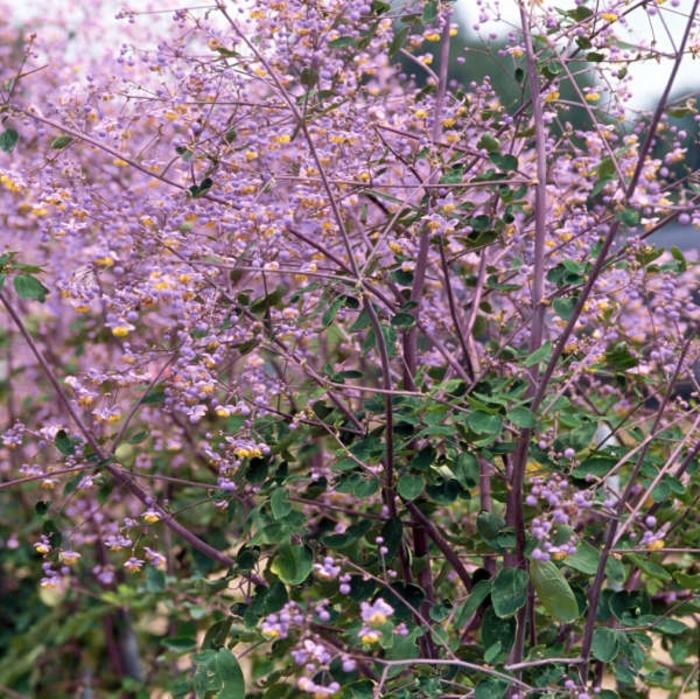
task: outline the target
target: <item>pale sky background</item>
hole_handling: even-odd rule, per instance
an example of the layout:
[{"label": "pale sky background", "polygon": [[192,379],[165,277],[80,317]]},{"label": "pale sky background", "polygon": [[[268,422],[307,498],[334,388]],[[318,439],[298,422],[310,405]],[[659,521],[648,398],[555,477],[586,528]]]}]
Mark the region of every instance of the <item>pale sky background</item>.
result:
[{"label": "pale sky background", "polygon": [[[121,7],[142,8],[149,6],[164,9],[193,6],[206,7],[214,4],[206,0],[134,0],[128,3],[121,0],[84,0],[80,3],[73,0],[32,0],[25,2],[18,0],[0,0],[0,7],[6,6],[10,11],[3,16],[12,23],[34,15],[48,18],[60,15],[73,19],[79,32],[81,17],[89,16],[93,19],[104,16],[103,27],[111,23],[115,29],[115,33],[105,32],[113,41],[123,20],[114,20],[114,16]],[[655,37],[657,49],[662,53],[673,53],[673,43],[680,40],[694,0],[675,0],[666,0],[655,17],[648,17],[644,11],[637,9],[632,14],[629,36],[630,43],[651,42]],[[650,108],[666,81],[671,65],[671,60],[644,61],[632,67],[634,100],[630,106],[635,109]],[[697,59],[686,55],[680,73],[674,85],[674,94],[683,89],[700,89],[700,53]],[[484,0],[484,4],[500,9],[502,21],[485,25],[482,32],[503,30],[503,21],[511,22],[514,27],[518,24],[517,0]],[[479,15],[479,0],[458,0],[457,20],[468,30]],[[544,0],[565,9],[575,8],[575,0]],[[229,0],[228,7],[233,11],[243,2],[252,0]],[[588,5],[605,6],[605,0],[588,0]],[[696,31],[695,45],[699,47],[700,33],[700,27]]]},{"label": "pale sky background", "polygon": [[[679,0],[674,6],[672,0],[668,0],[660,6],[656,16],[650,16],[638,8],[630,14],[628,31],[624,35],[629,42],[638,45],[644,42],[650,44],[655,40],[655,49],[661,54],[672,54],[682,38],[693,4],[693,0]],[[633,78],[633,108],[647,109],[652,107],[655,99],[664,87],[672,67],[671,59],[648,60],[630,67],[630,73]],[[700,53],[697,58],[685,56],[674,84],[673,94],[687,90],[700,91]],[[517,0],[490,0],[489,4],[494,8],[500,7],[502,21],[488,24],[481,31],[482,35],[492,29],[498,31],[504,21],[512,22],[514,26],[520,25]],[[459,21],[470,31],[479,13],[477,0],[458,0]],[[574,0],[544,0],[544,2],[565,9],[573,9],[576,5]],[[603,0],[589,0],[585,4],[592,8],[614,4]],[[700,17],[696,16],[695,45],[700,47]]]}]

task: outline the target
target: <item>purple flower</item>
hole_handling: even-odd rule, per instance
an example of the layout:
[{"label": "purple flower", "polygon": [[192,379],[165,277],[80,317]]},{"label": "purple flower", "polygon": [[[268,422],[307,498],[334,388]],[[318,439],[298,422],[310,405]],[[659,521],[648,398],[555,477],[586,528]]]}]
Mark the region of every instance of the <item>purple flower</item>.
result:
[{"label": "purple flower", "polygon": [[371,626],[380,626],[386,623],[389,616],[394,615],[394,609],[380,597],[372,604],[365,602],[361,602],[361,617],[364,622]]}]

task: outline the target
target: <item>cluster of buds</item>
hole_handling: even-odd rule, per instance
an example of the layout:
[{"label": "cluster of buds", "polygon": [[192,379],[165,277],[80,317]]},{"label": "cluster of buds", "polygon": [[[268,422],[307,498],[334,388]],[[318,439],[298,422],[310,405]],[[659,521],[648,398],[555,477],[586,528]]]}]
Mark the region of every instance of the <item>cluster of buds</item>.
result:
[{"label": "cluster of buds", "polygon": [[533,478],[530,492],[526,498],[526,504],[531,507],[540,507],[543,512],[532,520],[532,533],[538,544],[533,552],[533,558],[545,561],[550,559],[561,560],[575,553],[576,549],[575,543],[570,537],[572,525],[582,512],[592,508],[591,492],[576,490],[572,493],[569,481],[558,473],[546,480],[538,476]]}]

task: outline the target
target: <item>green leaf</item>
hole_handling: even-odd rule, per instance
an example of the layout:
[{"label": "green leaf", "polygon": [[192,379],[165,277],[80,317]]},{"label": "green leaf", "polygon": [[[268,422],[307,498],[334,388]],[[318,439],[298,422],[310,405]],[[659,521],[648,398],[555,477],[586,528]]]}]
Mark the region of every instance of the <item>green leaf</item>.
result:
[{"label": "green leaf", "polygon": [[289,500],[287,490],[283,488],[277,488],[272,493],[270,497],[270,501],[273,518],[276,520],[282,519],[288,515],[292,510],[292,505]]},{"label": "green leaf", "polygon": [[407,313],[399,312],[392,318],[391,323],[392,326],[403,329],[408,329],[412,327],[416,324],[416,318],[412,313]]},{"label": "green leaf", "polygon": [[595,575],[600,563],[600,551],[585,541],[581,541],[576,544],[576,552],[565,559],[564,563],[569,567],[590,576]]},{"label": "green leaf", "polygon": [[670,635],[678,635],[686,632],[689,628],[686,624],[679,620],[670,618],[663,618],[654,624],[654,629]]},{"label": "green leaf", "polygon": [[52,547],[57,548],[61,546],[63,539],[63,537],[53,520],[46,520],[42,526],[42,533],[47,536]]},{"label": "green leaf", "polygon": [[370,327],[372,322],[370,313],[365,309],[363,309],[353,324],[349,329],[349,332],[353,333],[358,332],[367,328]]},{"label": "green leaf", "polygon": [[313,563],[313,554],[310,548],[305,545],[297,545],[285,543],[279,547],[271,565],[271,570],[285,583],[291,585],[298,585],[304,582],[308,577],[312,569]]},{"label": "green leaf", "polygon": [[617,216],[617,219],[623,223],[627,226],[633,227],[639,224],[641,217],[640,212],[635,209],[630,208],[622,210]]},{"label": "green leaf", "polygon": [[510,652],[514,642],[517,625],[516,621],[513,617],[505,618],[501,618],[497,616],[494,609],[489,606],[484,613],[481,632],[483,647],[488,648],[499,642],[501,643],[502,653],[504,655]]},{"label": "green leaf", "polygon": [[325,328],[331,325],[335,319],[339,310],[345,305],[345,297],[342,297],[335,300],[324,312],[322,318],[322,326]]},{"label": "green leaf", "polygon": [[608,604],[610,610],[613,614],[621,623],[631,625],[636,625],[640,616],[648,614],[652,611],[651,601],[647,592],[643,590],[622,590],[614,592],[610,597]]},{"label": "green leaf", "polygon": [[626,371],[635,367],[639,364],[639,360],[631,353],[627,343],[623,342],[617,342],[609,347],[605,354],[605,359],[612,367],[618,371]]},{"label": "green leaf", "polygon": [[202,650],[210,649],[215,650],[222,648],[225,644],[233,621],[232,617],[228,617],[215,623],[208,629],[202,642]]},{"label": "green leaf", "polygon": [[627,554],[625,557],[634,564],[634,567],[637,568],[649,576],[665,581],[673,579],[672,578],[671,574],[662,566],[654,562],[643,556],[636,554]]},{"label": "green leaf", "polygon": [[176,652],[183,653],[194,650],[197,646],[197,642],[196,638],[188,636],[178,636],[174,637],[167,637],[161,640],[161,641],[167,648]]},{"label": "green leaf", "polygon": [[480,467],[479,462],[476,456],[470,452],[462,452],[456,458],[454,462],[450,466],[454,474],[456,480],[465,488],[473,488],[478,484],[480,475]]},{"label": "green leaf", "polygon": [[289,600],[286,586],[278,579],[274,579],[269,588],[266,590],[264,598],[264,609],[266,613],[270,613],[278,611],[284,607],[284,606]]},{"label": "green leaf", "polygon": [[399,517],[394,517],[387,521],[382,528],[381,535],[384,540],[384,546],[388,549],[384,556],[384,560],[387,564],[394,558],[400,549],[403,535],[403,525]]},{"label": "green leaf", "polygon": [[499,640],[494,644],[486,649],[483,657],[485,663],[490,664],[494,663],[497,659],[501,653],[502,649],[502,642]]},{"label": "green leaf", "polygon": [[489,159],[503,171],[508,172],[517,170],[519,162],[517,157],[511,154],[504,154],[496,152],[490,152]]},{"label": "green leaf", "polygon": [[381,488],[381,483],[379,479],[375,477],[361,477],[359,481],[355,485],[353,491],[356,497],[361,500],[365,500],[375,494]]},{"label": "green leaf", "polygon": [[436,502],[443,505],[448,505],[452,503],[459,497],[468,496],[458,482],[453,478],[444,478],[439,476],[430,481],[426,487],[426,493],[427,497]]},{"label": "green leaf", "polygon": [[662,480],[652,491],[651,495],[653,500],[656,502],[661,502],[667,499],[671,495],[671,490],[670,485]]},{"label": "green leaf", "polygon": [[555,298],[552,305],[557,315],[563,319],[568,321],[574,310],[577,302],[577,298],[567,297],[562,298]]},{"label": "green leaf", "polygon": [[393,33],[393,37],[389,49],[389,55],[392,59],[400,50],[404,48],[409,33],[410,27],[407,25],[400,28],[396,28]]},{"label": "green leaf", "polygon": [[700,573],[692,575],[681,571],[673,572],[673,578],[684,588],[688,590],[700,590]]},{"label": "green leaf", "polygon": [[[193,151],[188,148],[184,146],[176,146],[175,150],[182,158],[186,162],[192,159],[194,155]],[[189,227],[187,230],[191,230]]]},{"label": "green leaf", "polygon": [[302,85],[308,88],[313,88],[317,84],[319,79],[319,75],[317,71],[312,68],[306,67],[302,69],[300,76],[300,81]]},{"label": "green leaf", "polygon": [[602,62],[606,58],[605,54],[598,52],[591,51],[586,54],[586,60],[593,63],[597,63]]},{"label": "green leaf", "polygon": [[461,165],[447,169],[441,177],[439,181],[440,184],[460,184],[464,177],[465,168]]},{"label": "green leaf", "polygon": [[524,360],[523,365],[528,368],[534,366],[539,363],[548,361],[551,355],[552,349],[552,341],[547,341]]},{"label": "green leaf", "polygon": [[618,632],[614,629],[606,627],[597,627],[594,631],[591,649],[593,656],[598,660],[602,662],[610,662],[616,658],[619,651],[618,636]]},{"label": "green leaf", "polygon": [[166,589],[166,577],[164,571],[161,570],[152,566],[148,566],[146,574],[146,589],[150,592],[164,592]]},{"label": "green leaf", "polygon": [[190,194],[192,198],[199,198],[205,195],[212,187],[214,183],[210,177],[206,177],[208,178],[203,179],[199,185],[192,185],[189,189]]},{"label": "green leaf", "polygon": [[411,501],[420,496],[424,489],[425,485],[425,481],[423,477],[419,475],[403,474],[399,479],[397,486],[397,491],[400,496],[407,501]]},{"label": "green leaf", "polygon": [[491,580],[480,580],[474,586],[469,596],[456,617],[456,622],[457,626],[464,626],[470,620],[490,594],[492,585]]},{"label": "green leaf", "polygon": [[608,180],[616,175],[617,171],[613,159],[609,156],[604,157],[598,167],[598,174],[601,179]]},{"label": "green leaf", "polygon": [[220,648],[217,653],[216,658],[216,675],[221,685],[219,692],[215,695],[217,699],[240,699],[245,696],[245,683],[242,671],[236,658],[231,651],[225,648]]},{"label": "green leaf", "polygon": [[602,478],[606,476],[615,465],[616,461],[613,457],[604,456],[595,456],[584,460],[581,465],[573,469],[572,474],[574,477],[585,480],[591,476],[598,478]]},{"label": "green leaf", "polygon": [[56,433],[54,440],[55,447],[64,455],[69,456],[74,453],[76,445],[79,444],[80,440],[69,436],[65,430],[61,429]]},{"label": "green leaf", "polygon": [[598,180],[591,191],[591,196],[595,197],[603,191],[607,186],[609,184],[614,181],[614,176],[610,176],[605,178]]},{"label": "green leaf", "polygon": [[474,699],[504,699],[507,695],[509,684],[506,680],[490,677],[480,681],[474,691]]},{"label": "green leaf", "polygon": [[536,416],[530,409],[523,406],[517,406],[508,411],[508,418],[512,424],[520,428],[529,429],[535,427],[537,422]]},{"label": "green leaf", "polygon": [[343,48],[355,45],[356,41],[353,37],[348,36],[344,36],[333,40],[328,43],[328,48],[333,49]]},{"label": "green leaf", "polygon": [[258,314],[263,314],[273,307],[281,307],[286,295],[288,291],[288,287],[280,283],[275,290],[260,297],[255,299],[250,307],[251,312]]},{"label": "green leaf", "polygon": [[429,436],[444,436],[448,437],[454,435],[454,427],[447,425],[437,425],[428,427],[420,431],[416,436],[417,439],[422,439]]},{"label": "green leaf", "polygon": [[251,547],[246,545],[242,545],[236,555],[236,567],[242,572],[250,572],[255,566],[260,556],[260,548],[256,546]]},{"label": "green leaf", "polygon": [[551,561],[544,561],[533,559],[530,566],[530,573],[533,586],[543,606],[548,613],[560,621],[567,623],[574,621],[579,615],[578,603],[570,586],[557,566]]},{"label": "green leaf", "polygon": [[433,605],[430,609],[429,613],[431,620],[438,622],[442,622],[449,617],[452,609],[452,603],[448,600],[443,600],[441,603]]},{"label": "green leaf", "polygon": [[470,429],[479,434],[499,435],[502,431],[503,427],[503,418],[499,415],[490,413],[480,410],[474,410],[467,417],[466,422]]},{"label": "green leaf", "polygon": [[575,9],[569,10],[565,13],[568,17],[571,17],[574,21],[578,22],[582,22],[589,17],[594,14],[593,10],[583,5],[579,5]]},{"label": "green leaf", "polygon": [[491,217],[485,214],[481,214],[471,218],[469,222],[473,229],[477,232],[482,232],[486,231],[490,228],[491,224]]},{"label": "green leaf", "polygon": [[587,264],[576,263],[572,260],[566,260],[547,271],[546,279],[560,288],[581,283],[587,272]]},{"label": "green leaf", "polygon": [[0,136],[0,149],[8,153],[12,151],[16,145],[19,139],[19,135],[16,129],[12,128],[7,128]]},{"label": "green leaf", "polygon": [[326,534],[322,536],[322,543],[331,548],[345,548],[355,544],[358,539],[365,535],[372,525],[369,520],[360,520],[359,522],[350,526],[344,533],[338,534]]},{"label": "green leaf", "polygon": [[63,149],[67,147],[75,140],[71,137],[66,135],[62,135],[52,140],[50,147],[53,149],[59,150]]},{"label": "green leaf", "polygon": [[[196,668],[193,679],[193,686],[198,699],[203,699],[209,695],[209,692],[218,689],[215,673],[216,651],[212,650],[205,650],[194,654],[193,658],[195,662]],[[164,643],[167,648],[169,639],[165,639]]]},{"label": "green leaf", "polygon": [[477,517],[477,531],[484,541],[494,546],[499,535],[505,526],[505,520],[498,515],[487,511],[481,511]]},{"label": "green leaf", "polygon": [[150,433],[147,431],[143,430],[138,432],[132,436],[128,439],[128,443],[132,445],[136,445],[142,443],[148,438]]},{"label": "green leaf", "polygon": [[30,275],[18,274],[13,279],[13,283],[15,290],[20,298],[36,300],[43,303],[50,292],[36,277]]},{"label": "green leaf", "polygon": [[157,389],[149,391],[142,399],[141,402],[144,405],[160,405],[164,403],[166,395],[163,389]]},{"label": "green leaf", "polygon": [[491,595],[494,612],[499,618],[507,618],[512,616],[526,604],[529,577],[527,572],[521,569],[508,567],[501,570],[494,580]]},{"label": "green leaf", "polygon": [[435,0],[431,0],[430,2],[426,3],[423,9],[422,17],[422,21],[426,24],[433,24],[438,18],[438,2]]},{"label": "green leaf", "polygon": [[613,669],[616,680],[622,684],[633,685],[636,679],[636,674],[629,669],[626,662],[622,663],[621,662],[613,664]]},{"label": "green leaf", "polygon": [[610,557],[606,564],[605,572],[611,583],[623,584],[627,577],[625,566],[621,561],[614,557]]},{"label": "green leaf", "polygon": [[502,145],[499,139],[494,136],[490,134],[484,134],[477,143],[477,148],[485,150],[489,153],[500,153]]}]

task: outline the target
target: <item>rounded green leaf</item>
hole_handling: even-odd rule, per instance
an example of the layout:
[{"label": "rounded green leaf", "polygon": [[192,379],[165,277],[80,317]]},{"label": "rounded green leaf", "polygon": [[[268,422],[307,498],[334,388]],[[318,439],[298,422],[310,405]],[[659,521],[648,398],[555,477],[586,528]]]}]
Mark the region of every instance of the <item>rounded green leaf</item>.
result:
[{"label": "rounded green leaf", "polygon": [[610,662],[618,655],[618,634],[616,630],[608,627],[598,627],[594,631],[591,650],[594,657],[601,662]]},{"label": "rounded green leaf", "polygon": [[410,313],[398,312],[391,320],[391,324],[395,327],[403,329],[408,329],[412,327],[416,324],[416,316]]},{"label": "rounded green leaf", "polygon": [[298,585],[305,581],[311,572],[313,564],[313,554],[310,548],[305,545],[282,544],[279,549],[271,565],[271,569],[284,583],[292,585]]},{"label": "rounded green leaf", "polygon": [[474,692],[475,699],[501,699],[507,696],[509,685],[507,681],[503,679],[491,677],[487,677],[479,682]]},{"label": "rounded green leaf", "polygon": [[217,650],[223,648],[226,642],[233,621],[232,616],[218,621],[209,627],[202,642],[202,649],[212,649]]},{"label": "rounded green leaf", "polygon": [[481,511],[477,517],[477,530],[482,539],[489,544],[494,545],[499,535],[502,531],[506,524],[504,519],[498,515],[487,511]]},{"label": "rounded green leaf", "polygon": [[478,434],[488,434],[495,435],[501,433],[503,426],[503,418],[499,415],[490,413],[480,410],[475,410],[469,414],[466,421],[469,428]]},{"label": "rounded green leaf", "polygon": [[19,139],[19,134],[16,129],[12,128],[8,128],[0,134],[0,149],[8,153],[12,151],[16,145]]},{"label": "rounded green leaf", "polygon": [[484,134],[481,138],[477,144],[478,149],[483,149],[489,152],[489,153],[500,152],[502,148],[502,145],[499,139],[494,136],[490,134]]},{"label": "rounded green leaf", "polygon": [[292,510],[292,505],[288,498],[288,493],[286,489],[281,487],[276,489],[271,493],[270,500],[271,508],[273,517],[276,521],[282,519],[288,515]]},{"label": "rounded green leaf", "polygon": [[501,618],[511,617],[526,604],[529,576],[525,570],[514,568],[504,568],[498,574],[493,582],[491,597],[494,611],[497,616]]},{"label": "rounded green leaf", "polygon": [[493,608],[487,608],[483,617],[481,633],[482,643],[485,649],[490,648],[500,642],[501,651],[504,656],[509,653],[515,640],[517,625],[516,620],[512,617],[507,619],[499,618],[496,614]]},{"label": "rounded green leaf", "polygon": [[117,461],[127,467],[131,467],[134,465],[136,458],[136,451],[133,445],[123,442],[115,449],[114,455]]},{"label": "rounded green leaf", "polygon": [[15,290],[20,298],[36,300],[44,302],[49,291],[36,277],[29,275],[19,274],[12,279]]},{"label": "rounded green leaf", "polygon": [[509,411],[508,416],[509,419],[515,426],[528,429],[535,427],[537,420],[535,415],[529,408],[522,406],[517,406]]},{"label": "rounded green leaf", "polygon": [[411,501],[420,496],[423,491],[425,484],[423,477],[419,475],[405,474],[399,478],[397,488],[398,494],[407,501]]},{"label": "rounded green leaf", "polygon": [[216,658],[216,675],[221,687],[219,691],[216,695],[217,699],[240,699],[245,696],[245,683],[242,671],[236,658],[231,651],[226,648],[220,648],[217,653]]},{"label": "rounded green leaf", "polygon": [[556,565],[551,561],[531,560],[530,573],[533,586],[542,604],[548,613],[560,621],[567,623],[575,620],[579,615],[579,608],[574,594],[565,578]]},{"label": "rounded green leaf", "polygon": [[595,575],[600,563],[600,552],[590,544],[584,541],[579,541],[576,545],[576,552],[566,558],[565,562],[567,566],[588,575]]},{"label": "rounded green leaf", "polygon": [[473,488],[479,483],[480,471],[479,461],[475,455],[469,452],[462,452],[456,458],[454,462],[451,466],[457,481],[465,488]]}]

